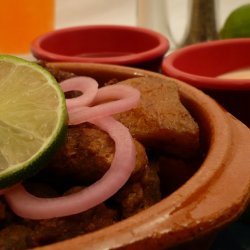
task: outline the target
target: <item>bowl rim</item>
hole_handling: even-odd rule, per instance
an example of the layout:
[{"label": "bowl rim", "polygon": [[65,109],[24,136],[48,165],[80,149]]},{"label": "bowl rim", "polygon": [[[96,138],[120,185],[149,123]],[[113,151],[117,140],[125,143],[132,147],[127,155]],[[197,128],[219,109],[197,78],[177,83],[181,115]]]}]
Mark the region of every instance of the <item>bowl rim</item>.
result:
[{"label": "bowl rim", "polygon": [[[167,38],[162,34],[153,30],[141,27],[125,25],[118,25],[105,24],[101,25],[88,25],[76,26],[58,29],[54,31],[49,32],[42,35],[33,40],[31,44],[31,52],[36,58],[45,60],[46,61],[80,62],[105,63],[112,64],[129,65],[143,63],[162,56],[166,53],[169,48],[169,42]],[[158,45],[148,50],[138,53],[130,55],[117,56],[113,57],[97,57],[89,58],[75,56],[71,56],[63,55],[47,51],[42,47],[42,43],[47,39],[62,33],[75,31],[90,30],[90,29],[95,30],[101,29],[104,30],[117,30],[132,31],[144,34],[148,36],[154,37],[158,41]]]},{"label": "bowl rim", "polygon": [[[100,230],[71,239],[43,247],[40,249],[82,249],[82,245],[88,249],[118,249],[132,246],[132,249],[162,249],[162,245],[169,247],[173,246],[174,244],[190,240],[192,237],[210,232],[213,229],[221,227],[237,217],[250,199],[250,192],[245,192],[250,190],[250,177],[249,168],[250,160],[248,156],[250,148],[250,131],[246,126],[233,117],[223,109],[211,98],[199,90],[183,82],[176,79],[181,95],[186,99],[198,105],[199,112],[203,112],[207,119],[207,124],[211,131],[211,146],[208,152],[208,156],[202,164],[199,170],[182,186],[177,190],[156,204],[145,210],[127,219]],[[107,73],[111,73],[115,71],[121,72],[129,75],[132,77],[138,77],[147,75],[165,78],[163,75],[143,70],[121,66],[75,63],[52,63],[48,66],[55,66],[62,69],[69,68],[86,69],[95,75],[96,69],[103,70]],[[242,164],[242,187],[237,183],[236,189],[234,193],[236,199],[231,199],[232,193],[227,190],[227,188],[221,189],[220,182],[226,179],[224,186],[230,180],[236,182],[238,177],[237,170],[241,162]],[[194,197],[205,203],[205,219],[193,220],[191,214],[199,206],[199,202],[192,201]],[[220,201],[227,193],[227,198],[223,204],[217,204],[216,199]],[[180,220],[184,218],[188,220],[188,224],[182,224]],[[210,190],[206,196],[204,196],[204,190]],[[187,233],[186,227],[190,227],[190,232]],[[110,230],[107,236],[105,230]],[[209,200],[214,203],[208,205]],[[176,238],[176,234],[180,235]]]},{"label": "bowl rim", "polygon": [[195,44],[189,45],[185,47],[178,49],[165,57],[163,60],[161,68],[163,73],[168,76],[176,78],[182,81],[187,82],[192,85],[198,88],[203,89],[210,89],[231,90],[250,90],[250,79],[220,79],[215,77],[211,77],[199,75],[188,73],[179,69],[175,67],[175,61],[181,57],[184,54],[199,50],[221,46],[225,44],[239,45],[242,44],[249,44],[250,48],[250,38],[233,38],[231,39],[216,40],[210,41],[202,42]]}]

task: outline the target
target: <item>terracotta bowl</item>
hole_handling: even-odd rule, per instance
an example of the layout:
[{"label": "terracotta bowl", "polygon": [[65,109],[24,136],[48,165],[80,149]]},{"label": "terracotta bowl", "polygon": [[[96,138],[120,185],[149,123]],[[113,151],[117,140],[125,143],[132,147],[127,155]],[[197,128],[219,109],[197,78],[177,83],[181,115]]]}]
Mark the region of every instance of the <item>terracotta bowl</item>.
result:
[{"label": "terracotta bowl", "polygon": [[[250,173],[249,169],[250,161],[249,155],[250,149],[250,131],[246,126],[224,110],[212,99],[197,89],[180,81],[176,81],[178,85],[183,103],[189,109],[200,125],[201,133],[205,140],[207,149],[206,157],[197,172],[184,184],[178,189],[155,205],[127,219],[113,225],[97,231],[65,241],[40,248],[48,250],[91,249],[95,250],[104,249],[164,249],[168,248],[181,249],[206,249],[209,245],[208,240],[212,238],[214,234],[241,215],[250,201]],[[113,78],[120,80],[148,75],[165,78],[163,75],[142,70],[118,66],[92,64],[56,63],[51,66],[70,71],[82,75],[87,75],[95,78],[100,82]]]},{"label": "terracotta bowl", "polygon": [[217,78],[221,75],[233,71],[250,68],[250,38],[240,38],[238,39],[228,39],[205,42],[184,47],[175,51],[167,56],[164,60],[162,66],[162,72],[166,75],[186,82],[202,90],[211,96],[226,108],[231,113],[250,127],[250,79],[241,79],[227,78],[229,79]]},{"label": "terracotta bowl", "polygon": [[159,71],[162,59],[169,47],[169,43],[166,37],[155,31],[139,27],[120,25],[86,25],[84,26],[72,27],[61,29],[44,34],[34,40],[31,46],[31,51],[36,58],[46,61],[80,62],[105,63],[132,66],[158,71]]}]

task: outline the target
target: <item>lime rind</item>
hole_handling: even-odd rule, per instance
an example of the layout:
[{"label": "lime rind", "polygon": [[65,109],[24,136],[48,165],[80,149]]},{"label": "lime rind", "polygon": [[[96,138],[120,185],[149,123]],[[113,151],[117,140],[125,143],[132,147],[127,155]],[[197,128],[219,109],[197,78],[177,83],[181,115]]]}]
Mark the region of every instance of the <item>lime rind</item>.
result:
[{"label": "lime rind", "polygon": [[[4,188],[8,186],[12,185],[24,179],[33,175],[39,171],[46,163],[46,162],[52,155],[58,147],[62,142],[66,131],[67,123],[67,112],[64,94],[59,85],[53,76],[46,70],[42,67],[35,63],[27,61],[23,59],[12,56],[0,55],[0,66],[1,62],[6,64],[7,63],[15,65],[17,67],[23,66],[32,69],[32,71],[37,73],[45,77],[47,84],[55,90],[54,92],[58,100],[57,106],[56,113],[57,120],[53,129],[50,135],[46,138],[41,138],[41,140],[44,139],[44,140],[37,152],[32,155],[28,160],[13,165],[5,169],[0,172],[0,188]],[[0,162],[5,160],[0,157]],[[0,115],[0,121],[1,119],[1,113]],[[1,89],[1,83],[0,86]]]},{"label": "lime rind", "polygon": [[250,28],[249,30],[250,24],[250,4],[245,4],[241,6],[232,11],[226,19],[224,24],[220,31],[219,36],[220,34],[220,38],[224,39],[231,38],[245,38],[250,37]]}]

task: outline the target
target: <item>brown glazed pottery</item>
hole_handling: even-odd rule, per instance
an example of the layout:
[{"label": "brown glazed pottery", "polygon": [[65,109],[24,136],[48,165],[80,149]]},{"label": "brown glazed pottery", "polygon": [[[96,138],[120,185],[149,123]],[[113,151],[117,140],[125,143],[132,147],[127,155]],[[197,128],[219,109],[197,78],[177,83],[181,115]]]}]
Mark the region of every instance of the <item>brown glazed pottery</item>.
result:
[{"label": "brown glazed pottery", "polygon": [[[197,172],[181,187],[155,205],[127,219],[106,228],[88,234],[40,248],[46,250],[75,250],[86,249],[90,250],[123,249],[141,249],[145,250],[166,249],[207,249],[212,236],[226,225],[239,217],[246,208],[250,200],[250,159],[249,155],[250,149],[250,131],[246,126],[224,110],[211,98],[199,90],[180,81],[177,81],[183,103],[192,113],[198,122],[207,144],[207,155]],[[166,78],[162,75],[142,70],[120,66],[76,63],[51,63],[52,66],[80,74],[93,77],[100,82],[113,78],[120,80],[147,75]]]}]

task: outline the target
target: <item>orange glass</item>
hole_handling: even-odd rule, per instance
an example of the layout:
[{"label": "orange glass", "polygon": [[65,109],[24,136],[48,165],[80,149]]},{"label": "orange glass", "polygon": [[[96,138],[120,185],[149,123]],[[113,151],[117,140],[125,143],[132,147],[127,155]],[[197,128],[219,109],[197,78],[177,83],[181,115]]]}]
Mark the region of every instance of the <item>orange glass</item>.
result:
[{"label": "orange glass", "polygon": [[0,12],[0,53],[11,53],[15,54],[28,53],[30,49],[30,45],[33,40],[38,36],[54,28],[54,13],[55,5],[54,0],[0,0],[1,5]]}]

